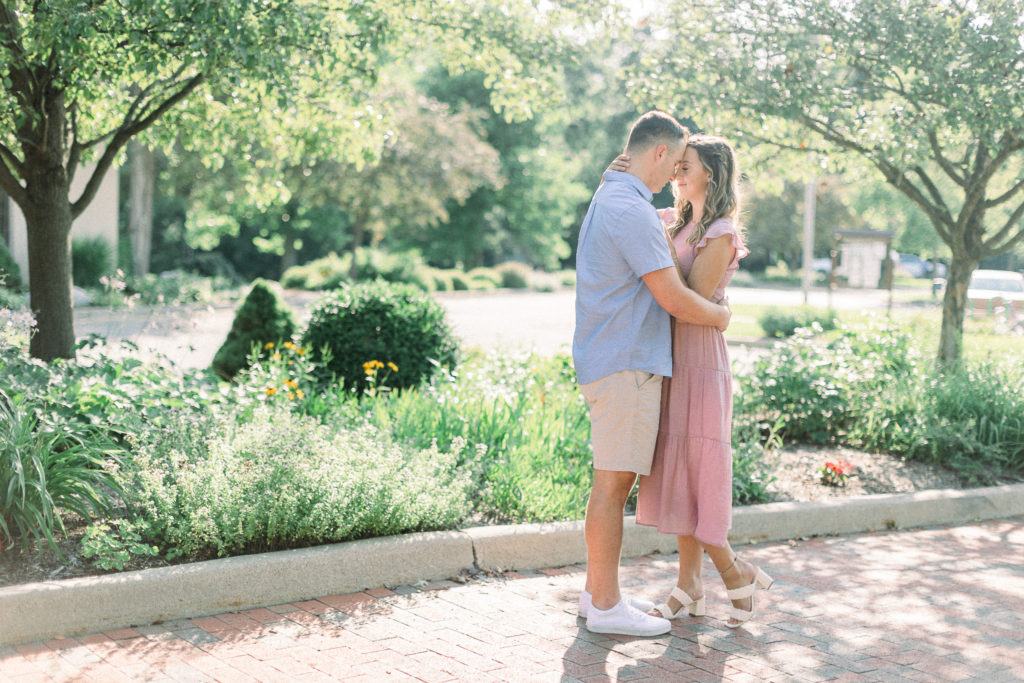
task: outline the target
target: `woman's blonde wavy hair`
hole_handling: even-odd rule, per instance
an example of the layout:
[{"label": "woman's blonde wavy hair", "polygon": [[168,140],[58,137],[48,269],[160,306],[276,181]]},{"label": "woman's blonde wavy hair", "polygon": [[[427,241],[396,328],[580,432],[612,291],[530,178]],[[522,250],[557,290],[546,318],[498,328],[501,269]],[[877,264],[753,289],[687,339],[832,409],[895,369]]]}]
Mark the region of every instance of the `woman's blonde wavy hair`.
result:
[{"label": "woman's blonde wavy hair", "polygon": [[[697,245],[704,236],[710,224],[721,218],[728,218],[732,220],[739,234],[741,229],[739,222],[740,207],[739,176],[734,148],[723,138],[709,135],[695,134],[690,137],[687,146],[695,149],[704,168],[709,174],[706,199],[703,216],[687,240],[690,245]],[[689,201],[679,196],[673,182],[672,189],[675,198],[676,220],[667,228],[672,238],[692,220],[693,210]]]}]

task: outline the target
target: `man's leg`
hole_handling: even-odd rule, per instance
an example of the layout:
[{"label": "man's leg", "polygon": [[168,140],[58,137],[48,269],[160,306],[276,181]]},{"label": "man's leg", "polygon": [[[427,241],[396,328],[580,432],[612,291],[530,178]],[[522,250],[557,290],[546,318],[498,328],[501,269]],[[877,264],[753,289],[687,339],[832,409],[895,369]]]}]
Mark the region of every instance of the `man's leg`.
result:
[{"label": "man's leg", "polygon": [[604,610],[614,607],[621,600],[618,576],[622,543],[624,506],[636,479],[636,473],[595,469],[591,495],[588,502],[585,525],[585,534],[588,554],[586,589],[593,595],[593,607]]}]

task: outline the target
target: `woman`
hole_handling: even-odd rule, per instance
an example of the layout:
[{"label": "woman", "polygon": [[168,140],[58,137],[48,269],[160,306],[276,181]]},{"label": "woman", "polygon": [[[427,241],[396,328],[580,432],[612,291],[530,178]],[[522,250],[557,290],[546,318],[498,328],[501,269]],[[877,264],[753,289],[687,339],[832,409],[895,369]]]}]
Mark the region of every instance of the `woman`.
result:
[{"label": "woman", "polygon": [[[738,557],[726,539],[731,524],[732,478],[731,423],[732,415],[731,373],[726,342],[717,328],[673,321],[673,376],[664,380],[659,434],[650,476],[640,477],[636,523],[656,527],[660,532],[678,535],[679,578],[667,601],[655,609],[665,618],[674,619],[686,611],[694,617],[706,613],[701,573],[703,551],[707,551],[724,582],[733,605],[726,625],[734,629],[753,617],[755,588],[768,589],[773,581],[766,573]],[[729,143],[718,136],[693,135],[672,183],[676,206],[659,212],[678,260],[681,276],[694,291],[717,303],[725,298],[724,290],[748,249],[744,247],[738,223],[739,201],[735,152]],[[609,170],[628,169],[628,157],[619,156]]]}]

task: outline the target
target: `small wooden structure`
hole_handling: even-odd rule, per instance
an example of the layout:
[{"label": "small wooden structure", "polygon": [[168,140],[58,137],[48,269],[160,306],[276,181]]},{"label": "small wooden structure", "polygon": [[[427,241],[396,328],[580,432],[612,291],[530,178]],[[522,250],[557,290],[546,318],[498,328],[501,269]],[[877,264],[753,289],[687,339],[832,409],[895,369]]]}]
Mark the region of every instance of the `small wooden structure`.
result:
[{"label": "small wooden structure", "polygon": [[831,293],[842,280],[843,284],[854,287],[887,289],[889,293],[887,311],[891,313],[893,294],[893,279],[894,265],[890,256],[894,233],[890,231],[860,230],[838,230],[833,233],[834,237],[834,246],[830,253],[832,261],[829,278],[829,305],[831,309]]}]

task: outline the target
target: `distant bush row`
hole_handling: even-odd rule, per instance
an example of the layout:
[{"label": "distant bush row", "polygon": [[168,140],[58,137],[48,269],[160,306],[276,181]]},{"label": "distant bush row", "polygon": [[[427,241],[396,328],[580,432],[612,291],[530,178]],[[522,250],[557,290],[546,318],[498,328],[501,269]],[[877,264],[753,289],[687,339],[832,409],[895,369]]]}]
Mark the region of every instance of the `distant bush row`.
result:
[{"label": "distant bush row", "polygon": [[[354,279],[358,281],[382,279],[388,282],[410,284],[426,292],[445,291],[481,291],[501,288],[552,291],[558,288],[575,285],[575,272],[570,270],[557,273],[545,273],[534,270],[524,263],[507,262],[491,268],[475,268],[469,271],[435,268],[426,264],[417,252],[390,253],[370,248],[360,248],[357,253]],[[352,280],[352,253],[340,255],[332,253],[327,256],[286,270],[281,279],[284,288],[314,290],[330,290]]]}]

